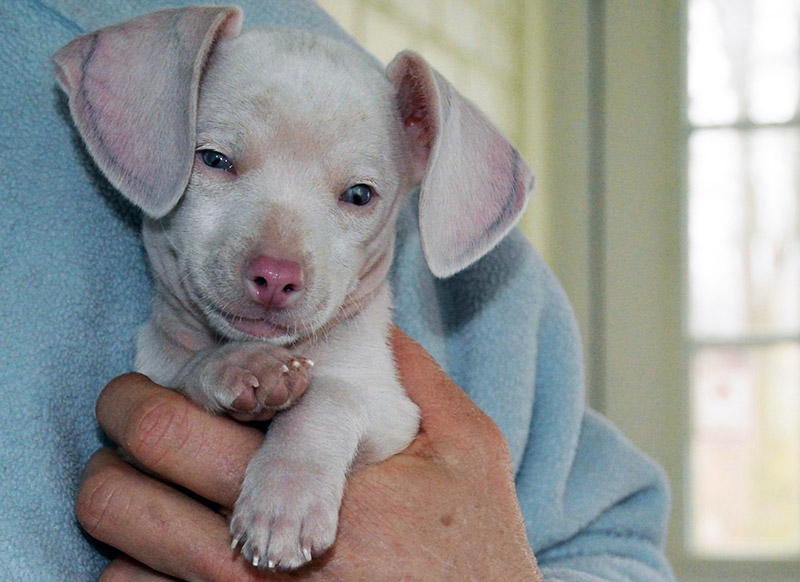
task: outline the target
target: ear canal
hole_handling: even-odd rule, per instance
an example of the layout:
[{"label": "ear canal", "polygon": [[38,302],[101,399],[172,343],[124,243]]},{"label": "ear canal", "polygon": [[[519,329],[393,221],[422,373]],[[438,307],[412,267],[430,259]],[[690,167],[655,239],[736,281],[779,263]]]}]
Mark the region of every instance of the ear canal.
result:
[{"label": "ear canal", "polygon": [[491,250],[516,223],[525,207],[533,186],[533,173],[516,150],[478,109],[458,92],[417,54],[405,50],[388,65],[387,75],[396,88],[398,107],[408,143],[412,162],[412,170],[420,180],[420,234],[424,253],[430,269],[438,277],[447,277],[469,266]]},{"label": "ear canal", "polygon": [[178,202],[187,186],[193,164],[197,102],[200,78],[216,41],[237,36],[241,28],[242,14],[238,8],[196,7],[157,12],[76,38],[53,55],[55,73],[61,87],[68,96],[70,111],[76,125],[97,165],[119,191],[151,217],[159,218],[167,214]]}]

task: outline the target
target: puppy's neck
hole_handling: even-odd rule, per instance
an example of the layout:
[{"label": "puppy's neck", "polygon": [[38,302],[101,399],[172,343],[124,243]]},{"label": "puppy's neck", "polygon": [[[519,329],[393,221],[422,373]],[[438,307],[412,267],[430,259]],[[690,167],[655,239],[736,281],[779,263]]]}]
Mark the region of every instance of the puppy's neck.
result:
[{"label": "puppy's neck", "polygon": [[172,289],[168,289],[162,281],[156,280],[153,295],[151,320],[156,323],[165,335],[181,346],[194,352],[224,343],[224,339],[211,328],[200,310],[194,306],[188,298],[182,297]]}]

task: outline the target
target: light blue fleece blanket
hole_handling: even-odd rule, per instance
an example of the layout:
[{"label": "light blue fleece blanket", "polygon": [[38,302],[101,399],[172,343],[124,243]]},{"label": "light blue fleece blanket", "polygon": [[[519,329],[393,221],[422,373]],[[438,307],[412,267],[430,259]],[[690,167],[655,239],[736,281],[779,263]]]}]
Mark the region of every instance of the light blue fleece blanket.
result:
[{"label": "light blue fleece blanket", "polygon": [[[0,6],[0,160],[0,428],[0,581],[79,581],[95,579],[107,561],[108,550],[96,546],[82,533],[73,516],[72,505],[83,464],[105,440],[94,419],[94,400],[108,379],[131,368],[133,335],[148,313],[149,283],[138,231],[139,216],[101,178],[86,157],[52,77],[48,57],[76,35],[153,10],[183,3],[154,0],[129,0],[101,3],[78,0],[4,0]],[[668,510],[668,492],[661,472],[597,415],[584,408],[581,354],[570,306],[554,277],[517,231],[479,264],[448,280],[433,280],[420,253],[414,201],[402,215],[393,279],[396,292],[395,321],[435,356],[448,372],[501,427],[513,452],[518,493],[530,540],[548,582],[615,580],[660,581],[673,579],[662,549]],[[341,37],[345,36],[311,0],[239,0],[245,11],[245,27],[272,24],[298,26]]]}]

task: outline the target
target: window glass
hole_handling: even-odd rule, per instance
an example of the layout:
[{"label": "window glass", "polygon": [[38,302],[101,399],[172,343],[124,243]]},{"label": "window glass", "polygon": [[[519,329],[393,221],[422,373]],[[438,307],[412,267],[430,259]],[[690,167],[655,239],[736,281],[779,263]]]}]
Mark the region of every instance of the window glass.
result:
[{"label": "window glass", "polygon": [[691,421],[687,527],[690,550],[703,558],[797,558],[800,554],[800,118],[800,0],[688,0],[688,221],[687,326],[690,356],[690,399]]},{"label": "window glass", "polygon": [[689,142],[689,242],[690,246],[689,275],[690,325],[693,336],[706,339],[735,338],[744,335],[783,335],[800,333],[800,179],[800,128],[727,129],[699,129],[692,132]]},{"label": "window glass", "polygon": [[782,556],[796,554],[800,548],[800,393],[797,380],[800,376],[800,346],[791,342],[762,347],[704,348],[694,358],[692,367],[693,401],[691,460],[691,501],[694,509],[690,537],[693,549],[700,554],[734,558]]},{"label": "window glass", "polygon": [[727,124],[746,119],[759,123],[782,122],[795,118],[798,114],[798,97],[800,93],[800,28],[798,24],[800,4],[795,0],[690,0],[689,5],[689,118],[695,124]]}]

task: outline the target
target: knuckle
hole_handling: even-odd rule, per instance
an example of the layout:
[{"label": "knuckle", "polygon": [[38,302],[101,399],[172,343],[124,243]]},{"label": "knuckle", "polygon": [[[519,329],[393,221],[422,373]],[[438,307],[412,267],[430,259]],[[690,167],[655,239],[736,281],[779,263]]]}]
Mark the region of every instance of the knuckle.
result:
[{"label": "knuckle", "polygon": [[476,438],[481,444],[481,448],[486,452],[489,459],[493,459],[500,462],[504,462],[511,459],[510,449],[507,440],[498,425],[486,414],[481,412],[475,424]]},{"label": "knuckle", "polygon": [[98,579],[98,582],[125,582],[127,577],[124,573],[120,572],[118,568],[112,564],[103,571]]},{"label": "knuckle", "polygon": [[99,396],[96,408],[96,411],[101,413],[105,411],[104,409],[113,407],[118,395],[125,393],[129,393],[143,385],[152,384],[147,377],[135,372],[131,372],[116,377],[109,381]]},{"label": "knuckle", "polygon": [[118,376],[109,381],[106,387],[112,390],[128,390],[132,384],[140,383],[144,380],[149,381],[146,376],[135,372],[129,372]]},{"label": "knuckle", "polygon": [[484,415],[483,420],[481,423],[481,431],[482,437],[488,447],[495,451],[499,451],[507,448],[508,447],[506,439],[498,425],[487,415]]},{"label": "knuckle", "polygon": [[466,456],[469,460],[468,466],[474,467],[482,467],[486,474],[506,474],[513,466],[510,448],[506,439],[500,428],[486,413],[476,407],[461,418],[459,436],[454,442],[456,454],[455,460],[460,464]]},{"label": "knuckle", "polygon": [[113,521],[115,507],[127,503],[121,499],[125,494],[125,490],[122,472],[117,468],[106,465],[100,467],[84,478],[75,501],[75,514],[78,521],[87,533],[96,538],[102,539],[104,532],[108,529],[109,521]]},{"label": "knuckle", "polygon": [[118,560],[115,560],[104,570],[98,579],[98,582],[126,582],[133,579],[128,567]]},{"label": "knuckle", "polygon": [[134,408],[126,427],[123,447],[138,461],[151,468],[158,466],[168,455],[185,444],[188,436],[188,408],[179,395],[172,393],[159,393],[145,399]]}]

